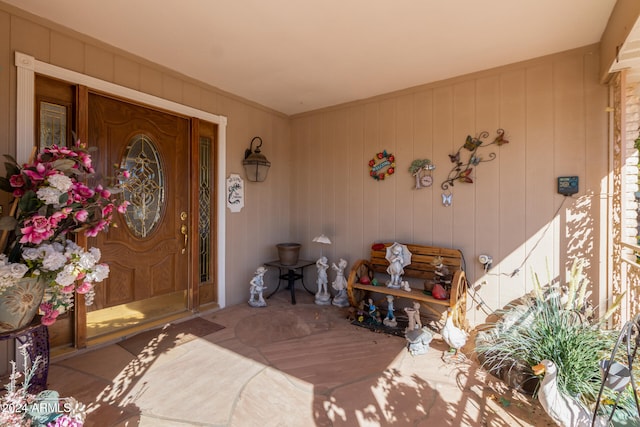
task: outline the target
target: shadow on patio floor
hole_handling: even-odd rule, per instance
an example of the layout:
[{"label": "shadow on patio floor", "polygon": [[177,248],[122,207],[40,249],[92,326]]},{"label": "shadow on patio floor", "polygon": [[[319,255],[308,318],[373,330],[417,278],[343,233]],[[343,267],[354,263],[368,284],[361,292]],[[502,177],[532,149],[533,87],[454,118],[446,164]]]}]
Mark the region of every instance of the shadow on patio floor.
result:
[{"label": "shadow on patio floor", "polygon": [[243,304],[203,314],[196,318],[140,334],[121,342],[51,362],[48,388],[58,390],[61,396],[74,396],[90,409],[86,426],[353,426],[549,426],[553,425],[538,403],[507,388],[498,380],[487,374],[472,361],[454,365],[443,362],[442,356],[447,347],[436,333],[427,354],[414,357],[407,352],[404,338],[374,332],[349,324],[346,309],[313,304],[313,296],[299,292],[297,305],[290,305],[287,291],[282,291],[268,300],[268,307],[256,308]]}]

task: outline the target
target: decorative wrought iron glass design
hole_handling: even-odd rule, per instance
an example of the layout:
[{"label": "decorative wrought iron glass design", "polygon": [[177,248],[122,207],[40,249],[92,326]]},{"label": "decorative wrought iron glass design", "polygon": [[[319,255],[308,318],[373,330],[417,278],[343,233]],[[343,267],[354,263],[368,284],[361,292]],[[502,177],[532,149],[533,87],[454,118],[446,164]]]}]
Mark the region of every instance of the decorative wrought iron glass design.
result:
[{"label": "decorative wrought iron glass design", "polygon": [[165,204],[165,174],[158,150],[153,142],[147,135],[137,134],[130,140],[122,159],[120,167],[129,172],[130,178],[123,183],[123,198],[130,203],[124,215],[128,228],[137,237],[144,238],[151,234],[159,223]]},{"label": "decorative wrought iron glass design", "polygon": [[51,146],[51,145],[66,146],[67,122],[67,110],[66,106],[42,101],[40,104],[40,143],[42,147]]},{"label": "decorative wrought iron glass design", "polygon": [[211,183],[211,159],[212,143],[211,138],[205,137],[200,137],[199,142],[200,159],[199,172],[199,210],[198,225],[199,247],[199,261],[200,283],[211,282],[211,196],[212,192]]}]

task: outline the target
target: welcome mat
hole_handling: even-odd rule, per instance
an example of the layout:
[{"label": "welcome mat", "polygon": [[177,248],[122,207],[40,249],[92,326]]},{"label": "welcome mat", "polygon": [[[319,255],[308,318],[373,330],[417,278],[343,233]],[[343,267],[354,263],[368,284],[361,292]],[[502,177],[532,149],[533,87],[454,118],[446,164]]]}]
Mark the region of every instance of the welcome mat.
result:
[{"label": "welcome mat", "polygon": [[408,321],[398,320],[397,318],[397,326],[388,326],[366,318],[361,321],[355,320],[351,322],[354,325],[366,328],[374,332],[383,333],[387,334],[401,337],[405,337],[405,331],[408,325]]},{"label": "welcome mat", "polygon": [[218,324],[195,316],[195,318],[182,322],[168,324],[163,327],[144,332],[119,342],[118,345],[134,355],[138,355],[143,351],[147,352],[152,351],[155,353],[161,352],[215,332],[225,328]]}]

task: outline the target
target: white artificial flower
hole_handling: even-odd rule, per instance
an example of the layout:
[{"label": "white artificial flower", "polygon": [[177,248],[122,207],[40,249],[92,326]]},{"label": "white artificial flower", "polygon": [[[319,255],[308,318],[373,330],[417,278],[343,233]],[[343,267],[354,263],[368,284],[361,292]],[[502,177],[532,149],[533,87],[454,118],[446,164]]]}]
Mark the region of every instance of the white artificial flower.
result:
[{"label": "white artificial flower", "polygon": [[109,276],[110,270],[108,264],[99,264],[95,266],[94,271],[87,274],[87,280],[94,282],[101,282]]},{"label": "white artificial flower", "polygon": [[43,258],[42,263],[42,269],[50,271],[56,271],[62,268],[66,264],[67,260],[64,254],[53,250],[45,252],[44,260]]},{"label": "white artificial flower", "polygon": [[37,260],[41,255],[40,256],[41,250],[38,248],[28,248],[30,247],[25,248],[23,247],[22,251],[22,255],[23,259],[31,261]]},{"label": "white artificial flower", "polygon": [[53,187],[43,187],[39,189],[36,194],[38,198],[48,205],[58,205],[60,197],[63,193],[57,189]]},{"label": "white artificial flower", "polygon": [[56,174],[48,177],[47,179],[50,185],[58,190],[62,193],[64,193],[70,190],[72,186],[72,180],[67,176],[63,174]]},{"label": "white artificial flower", "polygon": [[10,277],[17,279],[19,279],[23,278],[26,273],[28,272],[28,268],[26,265],[18,263],[11,263],[9,266],[9,273]]},{"label": "white artificial flower", "polygon": [[98,262],[99,261],[101,257],[101,253],[100,249],[95,247],[91,247],[89,250],[89,254],[90,252],[93,256],[96,262]]},{"label": "white artificial flower", "polygon": [[[66,256],[70,258],[74,255],[76,255],[83,251],[83,249],[78,245],[74,242],[70,240],[67,240],[64,249]],[[60,251],[62,252],[63,251],[62,246],[61,247]]]},{"label": "white artificial flower", "polygon": [[80,255],[80,258],[78,262],[79,267],[85,270],[89,270],[93,268],[97,261],[91,253],[90,253],[85,252]]},{"label": "white artificial flower", "polygon": [[58,285],[63,287],[68,286],[74,283],[77,277],[74,270],[75,270],[73,265],[66,265],[56,276],[55,280]]}]

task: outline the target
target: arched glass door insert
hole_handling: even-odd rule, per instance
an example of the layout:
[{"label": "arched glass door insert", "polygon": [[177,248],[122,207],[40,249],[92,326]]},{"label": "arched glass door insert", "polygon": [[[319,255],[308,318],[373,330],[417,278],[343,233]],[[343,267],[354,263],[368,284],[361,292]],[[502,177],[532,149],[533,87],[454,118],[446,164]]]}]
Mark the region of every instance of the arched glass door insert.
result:
[{"label": "arched glass door insert", "polygon": [[123,198],[130,203],[124,215],[126,223],[130,231],[138,238],[144,238],[151,234],[160,222],[164,206],[165,192],[165,174],[158,150],[152,140],[144,134],[137,134],[130,141],[123,156],[120,167],[129,172],[130,178],[122,184],[123,192]]}]

